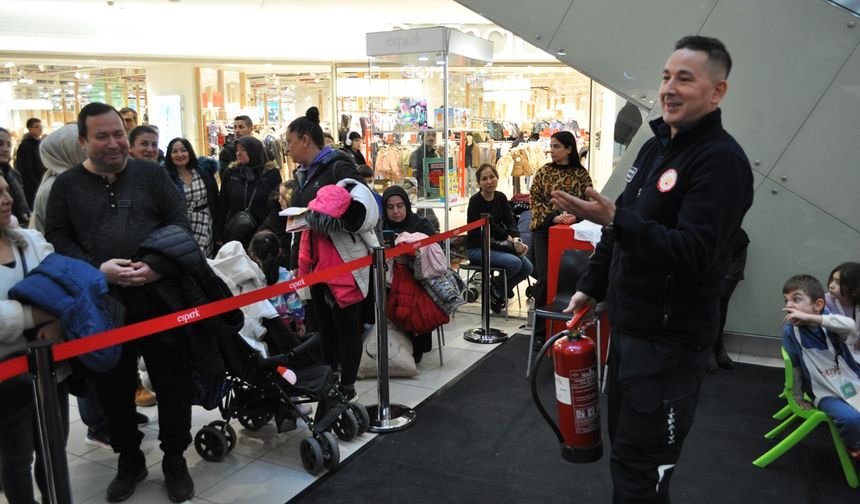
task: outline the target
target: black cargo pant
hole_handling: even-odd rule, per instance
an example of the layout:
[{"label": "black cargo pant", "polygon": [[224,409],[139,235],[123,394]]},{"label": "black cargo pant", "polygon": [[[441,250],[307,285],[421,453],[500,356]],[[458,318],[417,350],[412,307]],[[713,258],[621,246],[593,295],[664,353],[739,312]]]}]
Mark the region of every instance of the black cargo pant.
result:
[{"label": "black cargo pant", "polygon": [[635,337],[613,329],[608,365],[608,428],[612,446],[610,463],[613,486],[613,504],[668,503],[671,476],[680,456],[684,440],[692,425],[699,391],[706,366],[712,352],[711,345],[696,347]]}]

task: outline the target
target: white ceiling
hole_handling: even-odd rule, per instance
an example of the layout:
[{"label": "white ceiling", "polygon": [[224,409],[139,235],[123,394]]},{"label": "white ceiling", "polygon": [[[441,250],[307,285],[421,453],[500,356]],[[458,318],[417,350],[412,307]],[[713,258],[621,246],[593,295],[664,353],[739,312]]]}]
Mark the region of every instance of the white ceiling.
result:
[{"label": "white ceiling", "polygon": [[3,0],[0,5],[0,54],[8,56],[20,53],[42,57],[86,56],[93,59],[164,60],[165,56],[172,59],[263,62],[338,61],[365,61],[365,33],[389,30],[404,24],[489,24],[487,20],[451,0],[429,0],[422,2],[396,0],[319,0],[313,1],[279,0],[184,0],[177,2],[166,0],[114,0],[110,6],[107,0]]}]

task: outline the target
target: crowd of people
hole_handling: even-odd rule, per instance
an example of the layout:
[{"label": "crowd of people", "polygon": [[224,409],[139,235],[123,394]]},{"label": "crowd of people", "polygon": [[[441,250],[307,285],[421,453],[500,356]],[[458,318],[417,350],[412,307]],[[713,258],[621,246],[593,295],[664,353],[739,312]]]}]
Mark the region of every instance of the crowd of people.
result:
[{"label": "crowd of people", "polygon": [[[374,177],[359,151],[360,133],[348,133],[339,149],[321,127],[315,106],[287,126],[287,153],[298,167],[286,180],[254,133],[248,116],[234,118],[235,139],[224,147],[218,160],[197,156],[187,138],[173,138],[161,153],[157,127],[137,124],[137,112],[92,102],[82,109],[77,121],[41,138],[41,122],[30,120],[13,169],[11,133],[0,127],[0,360],[25,353],[28,340],[59,342],[81,332],[75,316],[107,327],[137,322],[230,296],[239,286],[226,284],[208,261],[246,255],[261,275],[248,284],[258,287],[321,271],[367,256],[374,247],[432,236],[440,229],[415,212],[407,190],[395,184],[378,196],[367,184]],[[749,238],[740,226],[752,202],[752,175],[747,155],[723,127],[719,105],[726,92],[732,61],[722,41],[693,35],[678,41],[664,68],[660,94],[662,116],[649,124],[655,136],[644,144],[628,172],[624,192],[614,201],[595,190],[571,132],[560,131],[550,137],[550,161],[536,172],[530,188],[530,239],[526,241],[492,163],[475,169],[478,191],[468,199],[467,221],[490,214],[490,264],[504,273],[492,281],[490,307],[499,313],[521,281],[535,276],[535,306],[546,304],[548,228],[585,219],[603,226],[602,236],[568,306],[568,312],[604,301],[613,331],[607,379],[613,502],[669,502],[669,484],[693,418],[705,371],[733,366],[721,340],[728,300],[742,276]],[[105,493],[110,502],[126,501],[149,472],[141,447],[140,391],[150,385],[148,401],[157,405],[162,464],[168,499],[179,503],[195,495],[184,454],[191,441],[191,405],[216,405],[224,370],[217,354],[217,337],[241,332],[242,317],[231,311],[210,322],[173,329],[117,346],[96,363],[60,366],[56,377],[67,437],[69,392],[77,396],[88,437],[118,452],[117,470]],[[831,272],[826,291],[812,275],[795,275],[784,283],[785,330],[782,340],[797,374],[795,400],[805,408],[819,407],[832,417],[853,456],[860,455],[860,264],[846,261]],[[374,318],[373,278],[364,266],[272,302],[285,324],[298,333],[320,332],[323,361],[336,370],[341,395],[352,399],[364,342]],[[29,374],[0,382],[0,434],[0,481],[10,504],[33,503],[32,466],[35,458],[37,486],[44,492]],[[27,278],[35,268],[49,272],[61,268],[76,277],[77,291],[63,293],[80,307],[71,314],[31,300]],[[420,289],[446,278],[439,246],[408,260],[410,281]],[[431,322],[409,333],[416,363],[431,348]],[[480,229],[468,232],[465,255],[476,265],[483,260]],[[420,176],[421,160],[431,154],[436,135],[428,135],[409,163]],[[304,210],[305,225],[287,233],[288,220],[279,213],[288,207]],[[538,343],[543,342],[545,324],[535,320]],[[386,285],[402,296],[403,286]]]}]

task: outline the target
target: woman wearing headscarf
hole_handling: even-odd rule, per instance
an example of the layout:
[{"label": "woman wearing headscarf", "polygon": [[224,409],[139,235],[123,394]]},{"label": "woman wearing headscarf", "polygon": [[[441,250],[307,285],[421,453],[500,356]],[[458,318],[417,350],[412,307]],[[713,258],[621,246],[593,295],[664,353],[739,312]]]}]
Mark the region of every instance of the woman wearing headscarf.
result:
[{"label": "woman wearing headscarf", "polygon": [[[549,228],[556,224],[570,225],[576,222],[576,217],[555,207],[550,201],[552,191],[559,190],[583,199],[588,199],[585,195],[585,190],[593,185],[587,170],[580,162],[574,135],[567,131],[561,131],[552,135],[550,145],[551,162],[544,165],[535,174],[530,190],[530,208],[532,212],[532,218],[529,228],[533,233],[534,265],[538,280],[534,286],[535,306],[540,307],[547,303],[547,260]],[[546,335],[546,323],[535,321],[535,345],[542,345]]]},{"label": "woman wearing headscarf", "polygon": [[[428,236],[436,234],[435,230],[429,220],[413,212],[409,198],[405,190],[400,186],[390,186],[383,192],[382,199],[383,212],[382,216],[383,226],[383,233],[391,232],[395,234],[406,233],[422,233]],[[410,334],[413,345],[413,357],[416,363],[421,362],[424,353],[432,351],[432,333]]]},{"label": "woman wearing headscarf", "polygon": [[[236,161],[230,165],[222,175],[222,182],[219,198],[220,213],[215,222],[224,222],[223,241],[236,240],[241,241],[246,250],[251,237],[259,228],[265,220],[269,212],[269,199],[272,192],[277,190],[282,178],[275,162],[268,162],[263,144],[254,137],[246,136],[236,140]],[[246,210],[253,216],[255,227],[249,232],[239,236],[232,232],[231,220],[240,212]]]},{"label": "woman wearing headscarf", "polygon": [[48,135],[40,144],[40,155],[46,170],[35,196],[32,214],[29,227],[44,233],[45,224],[46,208],[51,188],[57,176],[61,173],[83,162],[86,158],[86,153],[79,141],[77,124],[69,124]]}]

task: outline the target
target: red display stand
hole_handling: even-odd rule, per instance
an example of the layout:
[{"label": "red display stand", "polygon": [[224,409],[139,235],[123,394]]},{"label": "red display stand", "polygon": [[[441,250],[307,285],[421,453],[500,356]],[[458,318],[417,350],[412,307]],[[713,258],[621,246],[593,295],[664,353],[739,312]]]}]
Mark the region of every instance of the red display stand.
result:
[{"label": "red display stand", "polygon": [[[547,301],[554,299],[558,285],[558,272],[560,259],[564,251],[570,249],[586,250],[591,252],[595,249],[590,242],[578,240],[574,237],[574,230],[568,225],[559,224],[550,227],[549,232],[547,267],[548,271],[547,286]],[[599,340],[601,348],[601,356],[604,364],[606,360],[610,330],[606,312],[600,318],[600,328],[601,332]],[[564,329],[563,321],[546,321],[548,337]],[[586,330],[586,335],[594,339],[597,330],[596,325]]]}]

